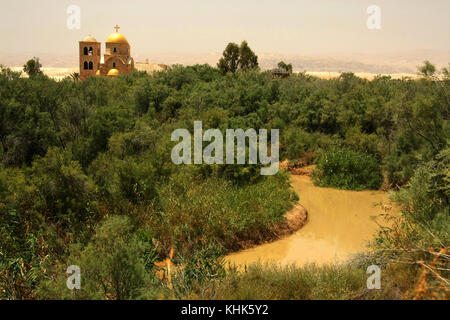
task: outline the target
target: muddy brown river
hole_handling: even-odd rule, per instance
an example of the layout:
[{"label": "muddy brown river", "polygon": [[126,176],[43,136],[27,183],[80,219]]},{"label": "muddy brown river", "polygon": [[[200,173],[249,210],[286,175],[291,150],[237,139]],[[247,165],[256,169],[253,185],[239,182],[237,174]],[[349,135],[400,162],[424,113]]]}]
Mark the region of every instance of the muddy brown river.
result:
[{"label": "muddy brown river", "polygon": [[228,255],[225,261],[237,265],[246,265],[256,262],[274,262],[281,265],[313,263],[321,264],[335,262],[341,262],[354,253],[364,250],[368,240],[371,240],[379,227],[379,224],[386,225],[386,221],[379,215],[385,212],[375,203],[390,203],[385,192],[377,191],[349,191],[318,187],[314,185],[308,176],[299,176],[293,175],[291,179],[293,187],[300,197],[300,202],[308,212],[308,222],[300,230],[288,237],[269,243]]}]

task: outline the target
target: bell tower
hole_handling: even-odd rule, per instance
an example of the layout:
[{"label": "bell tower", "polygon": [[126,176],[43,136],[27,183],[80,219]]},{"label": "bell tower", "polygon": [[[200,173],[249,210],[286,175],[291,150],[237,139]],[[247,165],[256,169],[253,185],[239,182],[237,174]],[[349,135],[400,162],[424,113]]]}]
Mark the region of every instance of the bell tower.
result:
[{"label": "bell tower", "polygon": [[100,67],[101,57],[101,45],[93,36],[87,36],[84,40],[79,42],[79,61],[80,79],[83,80],[87,79],[90,76],[95,76]]}]

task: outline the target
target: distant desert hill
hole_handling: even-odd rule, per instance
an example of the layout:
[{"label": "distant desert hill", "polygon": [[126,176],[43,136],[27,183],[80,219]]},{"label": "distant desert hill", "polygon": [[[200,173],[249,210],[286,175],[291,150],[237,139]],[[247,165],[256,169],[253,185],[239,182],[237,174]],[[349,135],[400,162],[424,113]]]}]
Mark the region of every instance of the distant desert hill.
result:
[{"label": "distant desert hill", "polygon": [[[345,54],[341,53],[331,54],[313,54],[309,55],[293,54],[259,53],[258,56],[260,65],[262,69],[271,69],[277,66],[278,62],[284,61],[293,65],[294,71],[329,72],[348,72],[363,73],[386,74],[397,74],[402,73],[413,74],[417,74],[417,66],[422,65],[424,60],[429,60],[440,68],[448,65],[450,61],[450,51],[416,50],[418,51],[393,53],[359,53]],[[215,66],[222,53],[212,53],[210,54],[156,54],[150,55],[152,61],[157,61],[168,65],[177,64],[189,65],[206,63]],[[137,55],[138,61],[141,56]],[[141,60],[146,57],[144,55]]]},{"label": "distant desert hill", "polygon": [[[305,55],[299,54],[286,54],[264,53],[258,54],[260,67],[264,70],[274,68],[280,60],[293,65],[294,71],[301,72],[306,71],[311,74],[325,78],[333,77],[342,72],[353,72],[365,78],[370,78],[377,74],[389,74],[395,77],[410,76],[417,74],[417,66],[421,65],[424,60],[429,60],[439,68],[447,66],[450,61],[450,51],[417,50],[409,52],[385,53],[346,53]],[[45,73],[56,78],[62,77],[78,71],[78,55],[66,55],[29,53],[13,54],[0,52],[0,64],[16,68],[20,70],[25,61],[34,56],[39,56]],[[133,55],[138,66],[141,61],[149,60],[152,65],[164,64],[169,66],[175,64],[190,65],[206,63],[215,66],[222,53],[196,54],[138,54]],[[159,69],[155,67],[149,69]]]},{"label": "distant desert hill", "polygon": [[[450,61],[450,51],[419,50],[418,51],[391,53],[358,53],[346,54],[342,53],[330,54],[287,54],[265,53],[258,53],[258,57],[259,63],[262,69],[274,69],[281,60],[292,64],[294,71],[333,72],[354,72],[388,74],[404,73],[413,74],[417,73],[417,66],[422,65],[424,60],[429,60],[439,67],[447,66]],[[154,54],[146,56],[136,55],[137,61],[150,57],[150,61],[157,61],[168,65],[177,64],[189,65],[206,63],[215,66],[222,54],[220,53],[198,54],[179,54],[169,53],[167,54]]]}]

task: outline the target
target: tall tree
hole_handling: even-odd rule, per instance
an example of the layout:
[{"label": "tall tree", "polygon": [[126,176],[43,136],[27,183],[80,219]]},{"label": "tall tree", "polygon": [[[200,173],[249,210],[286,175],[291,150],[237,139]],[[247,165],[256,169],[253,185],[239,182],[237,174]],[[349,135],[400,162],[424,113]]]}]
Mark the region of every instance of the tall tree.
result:
[{"label": "tall tree", "polygon": [[38,74],[42,74],[41,68],[42,66],[37,59],[29,59],[23,67],[23,71],[29,75],[30,77]]},{"label": "tall tree", "polygon": [[239,68],[244,71],[246,71],[258,67],[258,58],[254,52],[251,49],[246,41],[243,41],[240,46],[239,49]]},{"label": "tall tree", "polygon": [[223,57],[221,58],[220,59],[218,63],[218,67],[223,74],[230,72],[235,73],[238,68],[240,50],[239,47],[236,43],[229,43],[223,53]]},{"label": "tall tree", "polygon": [[428,60],[424,61],[424,65],[419,67],[418,66],[419,74],[424,76],[427,77],[433,76],[436,71],[436,67],[429,61]]}]

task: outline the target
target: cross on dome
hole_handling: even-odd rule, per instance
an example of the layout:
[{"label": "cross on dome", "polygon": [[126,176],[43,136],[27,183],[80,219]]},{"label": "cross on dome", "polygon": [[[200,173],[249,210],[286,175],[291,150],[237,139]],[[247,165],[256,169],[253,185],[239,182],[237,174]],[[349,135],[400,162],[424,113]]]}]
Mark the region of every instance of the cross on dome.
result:
[{"label": "cross on dome", "polygon": [[120,28],[116,23],[116,26],[113,28],[117,31],[115,32],[118,33]]}]

